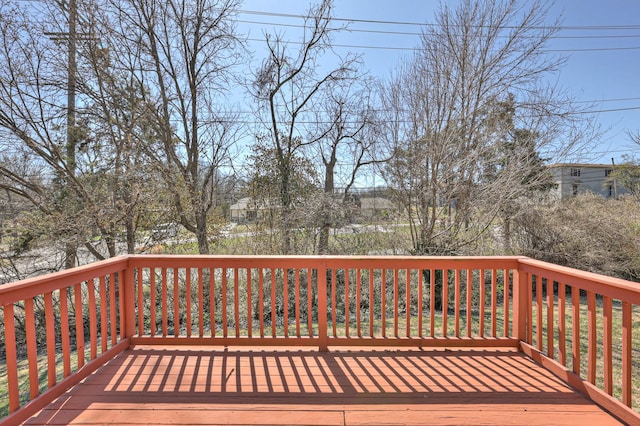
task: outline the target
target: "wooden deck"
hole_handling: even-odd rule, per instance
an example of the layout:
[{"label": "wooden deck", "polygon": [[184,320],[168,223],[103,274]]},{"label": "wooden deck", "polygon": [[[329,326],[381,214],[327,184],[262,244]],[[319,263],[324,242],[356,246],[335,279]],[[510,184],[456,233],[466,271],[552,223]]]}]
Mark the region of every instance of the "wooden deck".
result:
[{"label": "wooden deck", "polygon": [[620,424],[617,420],[520,352],[507,349],[464,349],[448,350],[333,348],[327,353],[307,348],[263,348],[179,347],[137,346],[119,355],[29,420],[26,424],[173,424],[294,425],[455,424],[553,424],[557,425]]}]

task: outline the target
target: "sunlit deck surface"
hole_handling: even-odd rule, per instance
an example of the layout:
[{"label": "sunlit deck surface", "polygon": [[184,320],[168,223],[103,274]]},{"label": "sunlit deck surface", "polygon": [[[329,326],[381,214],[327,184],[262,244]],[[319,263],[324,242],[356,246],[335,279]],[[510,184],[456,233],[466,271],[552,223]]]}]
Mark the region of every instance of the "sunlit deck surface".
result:
[{"label": "sunlit deck surface", "polygon": [[521,352],[514,349],[488,349],[332,348],[327,352],[320,352],[315,348],[285,348],[136,346],[121,353],[26,422],[31,425],[42,424],[158,424],[309,425],[336,425],[515,424],[606,425],[620,422]]}]

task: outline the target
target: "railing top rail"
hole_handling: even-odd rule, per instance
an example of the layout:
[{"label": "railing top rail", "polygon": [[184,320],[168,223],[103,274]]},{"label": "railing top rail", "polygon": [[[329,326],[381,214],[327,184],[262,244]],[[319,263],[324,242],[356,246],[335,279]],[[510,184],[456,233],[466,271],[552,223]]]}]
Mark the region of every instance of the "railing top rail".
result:
[{"label": "railing top rail", "polygon": [[522,257],[519,261],[521,271],[538,274],[549,279],[571,285],[572,283],[581,288],[587,290],[635,304],[640,306],[640,283],[625,280],[563,266],[528,258]]},{"label": "railing top rail", "polygon": [[0,285],[0,306],[7,305],[22,300],[72,285],[93,278],[112,273],[123,271],[128,267],[128,256],[120,256],[70,269],[30,278],[11,283]]},{"label": "railing top rail", "polygon": [[241,256],[225,255],[133,255],[129,257],[130,266],[155,267],[183,267],[187,263],[192,267],[217,267],[221,265],[232,267],[250,266],[256,267],[293,268],[299,267],[304,268],[334,267],[347,268],[394,268],[403,267],[415,269],[440,269],[444,268],[457,269],[469,269],[516,268],[520,257],[489,257],[471,256],[467,257],[411,256],[288,256],[254,255]]}]

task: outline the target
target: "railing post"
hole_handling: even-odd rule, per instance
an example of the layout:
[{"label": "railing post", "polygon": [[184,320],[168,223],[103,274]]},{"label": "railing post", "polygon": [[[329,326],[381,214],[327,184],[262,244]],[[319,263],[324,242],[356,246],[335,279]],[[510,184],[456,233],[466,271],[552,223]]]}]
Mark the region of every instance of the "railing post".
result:
[{"label": "railing post", "polygon": [[135,329],[136,325],[135,298],[135,287],[134,268],[130,266],[130,262],[127,262],[127,266],[125,270],[123,276],[124,312],[121,313],[121,321],[124,321],[124,325],[121,324],[125,331],[124,337],[130,337],[134,335],[136,331]]},{"label": "railing post", "polygon": [[520,270],[520,266],[518,262],[518,268],[514,269],[513,292],[513,336],[520,341],[526,341],[527,313],[528,311],[527,306],[527,273]]},{"label": "railing post", "polygon": [[328,351],[327,322],[328,313],[327,296],[327,263],[323,260],[318,268],[318,277],[317,281],[318,285],[318,327],[319,349],[320,351],[324,352]]}]

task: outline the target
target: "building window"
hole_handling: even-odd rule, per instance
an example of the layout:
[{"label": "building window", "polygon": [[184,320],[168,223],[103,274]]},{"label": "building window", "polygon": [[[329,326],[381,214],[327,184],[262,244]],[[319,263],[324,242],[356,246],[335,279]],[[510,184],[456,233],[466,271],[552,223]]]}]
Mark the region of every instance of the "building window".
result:
[{"label": "building window", "polygon": [[572,194],[573,196],[577,196],[578,194],[578,186],[577,184],[573,184],[572,187]]},{"label": "building window", "polygon": [[612,169],[606,169],[605,172],[605,177],[609,177],[613,171]]},{"label": "building window", "polygon": [[581,173],[581,169],[577,168],[571,168],[570,171],[570,176],[575,177],[580,177]]}]

